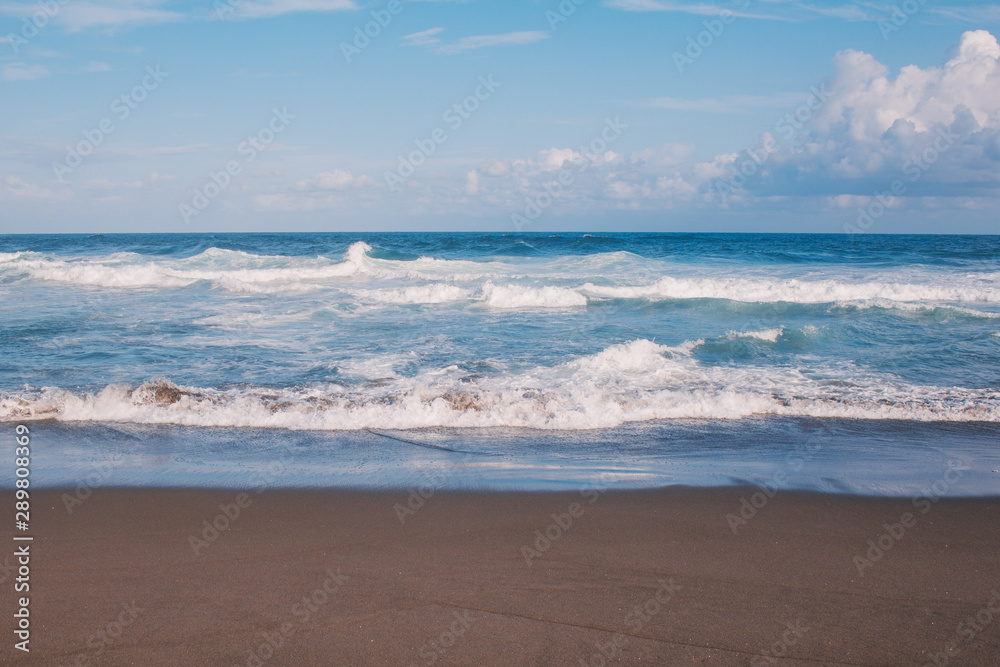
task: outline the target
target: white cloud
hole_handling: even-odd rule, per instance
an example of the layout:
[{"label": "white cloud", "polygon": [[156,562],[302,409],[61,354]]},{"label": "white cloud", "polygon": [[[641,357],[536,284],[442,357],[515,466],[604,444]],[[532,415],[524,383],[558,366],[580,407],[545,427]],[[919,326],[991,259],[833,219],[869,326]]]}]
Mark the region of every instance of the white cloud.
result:
[{"label": "white cloud", "polygon": [[[897,0],[867,0],[860,2],[843,2],[839,4],[801,0],[717,0],[713,2],[704,0],[604,0],[604,5],[610,8],[633,12],[663,12],[684,13],[699,16],[716,16],[725,11],[731,12],[734,16],[757,19],[784,21],[798,21],[827,18],[838,19],[852,22],[886,20],[892,17],[895,8],[903,4]],[[980,24],[1000,18],[1000,7],[972,0],[967,0],[965,5],[960,2],[944,6],[922,2],[916,20],[920,21],[923,15],[935,15],[938,20],[942,17],[961,22]],[[911,10],[907,15],[915,15]]]},{"label": "white cloud", "polygon": [[1000,127],[1000,46],[989,32],[981,30],[964,33],[955,56],[942,67],[920,68],[912,65],[903,68],[894,79],[888,76],[888,69],[868,54],[856,51],[840,52],[834,60],[834,73],[828,85],[832,95],[815,116],[812,129],[821,134],[845,132],[855,141],[878,142],[896,121],[912,123],[917,132],[925,132],[932,126],[953,123],[961,108],[968,109],[981,127]]},{"label": "white cloud", "polygon": [[549,34],[543,31],[523,31],[492,35],[483,35],[464,37],[452,44],[441,47],[439,51],[445,54],[453,54],[465,51],[487,47],[529,44],[548,38]]},{"label": "white cloud", "polygon": [[108,29],[174,22],[184,20],[184,15],[175,11],[163,9],[159,6],[165,4],[164,0],[111,0],[97,1],[73,0],[62,5],[53,20],[71,32],[77,32],[90,29]]},{"label": "white cloud", "polygon": [[[770,210],[775,206],[789,207],[791,197],[809,202],[809,210],[844,211],[860,205],[901,179],[906,185],[905,197],[899,197],[893,206],[982,208],[986,199],[1000,197],[1000,45],[988,31],[965,32],[954,55],[940,67],[907,66],[895,75],[870,55],[854,51],[841,52],[834,58],[832,75],[817,90],[812,109],[803,103],[776,115],[774,126],[762,134],[755,152],[763,156],[762,146],[773,146],[763,163],[755,166],[753,176],[740,184],[726,205]],[[467,173],[464,192],[488,205],[517,208],[547,190],[563,211],[589,212],[601,208],[664,210],[679,206],[720,206],[718,187],[749,159],[747,151],[722,153],[708,160],[695,160],[693,145],[668,144],[619,156],[608,150],[603,156],[583,156],[569,148],[549,147],[532,158],[484,161],[475,171],[475,180]],[[798,130],[785,137],[781,131],[795,129],[787,120],[804,109],[807,113],[796,121]],[[569,185],[557,185],[557,175],[566,169],[573,175]],[[802,96],[787,96],[790,103],[801,102]]]},{"label": "white cloud", "polygon": [[607,192],[608,196],[614,199],[639,199],[649,197],[653,190],[646,184],[632,184],[622,180],[610,182],[607,188]]},{"label": "white cloud", "polygon": [[604,0],[604,6],[631,12],[664,12],[683,13],[701,16],[717,16],[726,11],[737,17],[784,21],[792,21],[819,16],[835,16],[851,20],[863,20],[871,17],[865,10],[855,5],[844,5],[833,7],[823,7],[791,0],[768,0],[764,3],[747,0],[743,2],[717,3],[698,1],[691,2],[682,0]]},{"label": "white cloud", "polygon": [[296,12],[323,12],[353,10],[358,9],[358,5],[352,0],[244,0],[235,7],[235,15],[242,18],[268,18]]},{"label": "white cloud", "polygon": [[[57,11],[52,13],[52,22],[59,24],[72,33],[94,29],[112,31],[119,28],[175,22],[196,18],[213,20],[218,18],[218,10],[209,2],[184,11],[165,8],[169,0],[73,0],[59,3]],[[327,12],[359,9],[355,0],[247,0],[219,1],[223,18],[235,17],[244,18],[268,18],[295,12]],[[21,3],[7,2],[0,4],[0,14],[20,17],[29,16],[38,11],[37,3]]]},{"label": "white cloud", "polygon": [[539,151],[539,163],[543,171],[554,171],[562,168],[564,164],[569,161],[579,160],[583,157],[578,153],[569,148],[561,149],[555,148]]},{"label": "white cloud", "polygon": [[674,2],[666,0],[605,0],[605,6],[626,11],[639,12],[651,11],[674,12],[681,12],[702,15],[717,15],[723,9],[711,3],[701,2]]},{"label": "white cloud", "polygon": [[31,200],[49,200],[59,197],[60,193],[39,185],[26,182],[22,178],[12,175],[0,176],[0,200],[22,199]]},{"label": "white cloud", "polygon": [[297,182],[294,189],[301,193],[315,193],[335,191],[342,191],[373,186],[375,182],[368,175],[356,176],[351,172],[339,169],[335,169],[331,171],[323,171],[316,174],[311,178]]},{"label": "white cloud", "polygon": [[440,39],[435,36],[444,30],[440,27],[435,27],[427,30],[407,35],[402,38],[404,45],[409,46],[434,46],[440,44]]},{"label": "white cloud", "polygon": [[358,184],[356,178],[349,172],[338,169],[331,171],[319,172],[316,176],[311,179],[299,182],[296,187],[301,190],[345,190]]},{"label": "white cloud", "polygon": [[174,181],[177,179],[177,176],[172,174],[161,174],[156,171],[152,171],[147,181],[151,184]]},{"label": "white cloud", "polygon": [[490,159],[485,161],[479,168],[478,171],[483,174],[493,177],[505,176],[509,171],[509,165],[503,160]]},{"label": "white cloud", "polygon": [[961,6],[936,6],[927,8],[930,13],[934,13],[957,21],[980,24],[991,21],[993,22],[1000,21],[1000,7],[995,4],[976,4],[967,7]]},{"label": "white cloud", "polygon": [[340,190],[348,188],[355,180],[354,176],[350,173],[342,170],[335,170],[331,172],[322,172],[316,175],[316,186],[321,189]]},{"label": "white cloud", "polygon": [[800,148],[778,151],[763,169],[758,182],[747,185],[764,193],[870,194],[874,189],[885,189],[894,180],[903,179],[910,196],[930,193],[949,196],[995,194],[1000,183],[1000,46],[992,34],[982,30],[965,32],[953,57],[940,67],[904,66],[895,77],[869,54],[855,51],[840,52],[834,60],[834,74],[824,85],[830,98],[814,112],[805,127],[805,138]]},{"label": "white cloud", "polygon": [[5,64],[0,72],[0,79],[7,81],[25,81],[39,79],[49,75],[48,69],[40,65],[29,65],[19,62]]},{"label": "white cloud", "polygon": [[465,190],[466,194],[471,196],[477,194],[479,189],[479,176],[477,170],[472,170],[467,173],[466,179]]},{"label": "white cloud", "polygon": [[643,163],[656,166],[676,166],[689,162],[695,146],[688,144],[669,143],[659,148],[649,148],[634,152],[630,155],[632,162]]},{"label": "white cloud", "polygon": [[496,46],[508,46],[534,43],[549,37],[549,33],[542,31],[524,31],[490,35],[479,35],[463,37],[452,43],[444,43],[437,35],[442,32],[444,28],[436,27],[420,32],[411,34],[403,37],[402,42],[404,46],[419,46],[431,48],[438,54],[452,55],[470,50]]}]

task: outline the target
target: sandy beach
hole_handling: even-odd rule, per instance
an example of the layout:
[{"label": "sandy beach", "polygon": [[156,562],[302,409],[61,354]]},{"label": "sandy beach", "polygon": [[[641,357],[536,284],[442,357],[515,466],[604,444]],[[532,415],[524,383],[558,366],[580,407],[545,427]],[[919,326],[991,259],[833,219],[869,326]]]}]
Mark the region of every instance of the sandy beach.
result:
[{"label": "sandy beach", "polygon": [[[769,499],[753,488],[699,489],[676,487],[645,492],[451,493],[304,491],[94,490],[85,500],[46,490],[32,496],[31,657],[4,643],[2,662],[52,665],[233,664],[514,665],[691,664],[722,665],[995,665],[1000,649],[1000,499],[891,500],[784,491]],[[4,511],[12,511],[13,494],[3,493]],[[15,576],[6,560],[4,577]],[[7,613],[8,639],[14,622]]]}]

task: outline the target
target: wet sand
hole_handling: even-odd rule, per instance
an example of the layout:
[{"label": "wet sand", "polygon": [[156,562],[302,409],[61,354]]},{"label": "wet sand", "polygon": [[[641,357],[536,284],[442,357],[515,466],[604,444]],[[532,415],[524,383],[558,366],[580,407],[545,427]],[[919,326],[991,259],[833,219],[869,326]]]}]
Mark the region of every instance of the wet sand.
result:
[{"label": "wet sand", "polygon": [[[99,489],[69,509],[60,491],[32,493],[30,655],[14,650],[13,545],[1,556],[6,620],[0,663],[51,665],[600,665],[604,664],[807,665],[997,665],[1000,654],[1000,573],[1000,499],[945,499],[935,503],[783,491],[770,499],[749,488],[699,489],[675,487],[656,491],[599,493],[440,493],[422,499],[407,492],[287,491],[244,494],[234,491]],[[13,517],[13,493],[2,493],[4,516]]]}]

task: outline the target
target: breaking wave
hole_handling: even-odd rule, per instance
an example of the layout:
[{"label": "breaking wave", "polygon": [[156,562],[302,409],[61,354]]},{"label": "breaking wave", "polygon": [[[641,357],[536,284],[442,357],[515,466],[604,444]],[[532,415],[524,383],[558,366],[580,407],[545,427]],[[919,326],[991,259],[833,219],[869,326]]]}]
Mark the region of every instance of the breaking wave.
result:
[{"label": "breaking wave", "polygon": [[[738,419],[751,416],[774,415],[929,421],[1000,421],[1000,390],[913,385],[862,371],[848,363],[826,368],[705,366],[693,354],[705,342],[699,339],[671,347],[640,338],[548,367],[537,367],[499,376],[474,375],[456,366],[423,370],[411,377],[390,377],[357,385],[319,383],[291,388],[248,387],[210,388],[179,386],[163,378],[134,386],[115,384],[90,393],[50,387],[0,395],[1,421],[44,419],[229,427],[263,427],[302,430],[350,430],[366,428],[475,427],[502,426],[568,430],[612,427],[628,422],[668,419]],[[764,341],[778,340],[780,329],[743,334]]]},{"label": "breaking wave", "polygon": [[[839,308],[873,309],[878,308],[928,312],[944,308],[971,317],[1000,318],[991,308],[1000,303],[1000,286],[996,274],[986,273],[951,276],[945,281],[936,273],[898,273],[876,270],[849,279],[819,275],[793,278],[736,274],[713,277],[678,275],[688,269],[622,252],[545,259],[525,258],[480,261],[423,257],[409,260],[374,258],[371,246],[361,241],[351,244],[339,259],[316,256],[255,255],[248,252],[210,248],[187,258],[156,258],[129,252],[93,257],[60,258],[35,252],[0,253],[0,281],[32,280],[95,288],[124,289],[179,289],[202,283],[227,292],[250,294],[333,290],[361,301],[386,304],[433,304],[469,301],[500,309],[533,308],[579,308],[595,301],[616,300],[671,301],[714,299],[748,303],[831,304]],[[648,275],[649,281],[632,284]],[[990,306],[986,311],[970,305]]]}]

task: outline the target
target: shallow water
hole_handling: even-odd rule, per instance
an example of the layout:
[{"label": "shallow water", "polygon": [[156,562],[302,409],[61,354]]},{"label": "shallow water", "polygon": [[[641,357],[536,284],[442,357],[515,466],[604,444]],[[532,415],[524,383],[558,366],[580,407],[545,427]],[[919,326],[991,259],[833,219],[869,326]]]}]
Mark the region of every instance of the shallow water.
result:
[{"label": "shallow water", "polygon": [[[783,417],[740,420],[675,420],[584,431],[541,431],[521,428],[316,431],[122,424],[39,422],[32,425],[32,486],[79,489],[83,495],[98,487],[316,488],[421,489],[425,496],[440,490],[554,490],[570,488],[652,488],[675,484],[698,486],[758,485],[775,491],[793,489],[889,496],[1000,496],[999,425],[880,421],[874,428],[869,421]],[[13,487],[13,469],[0,471],[0,486]]]}]

